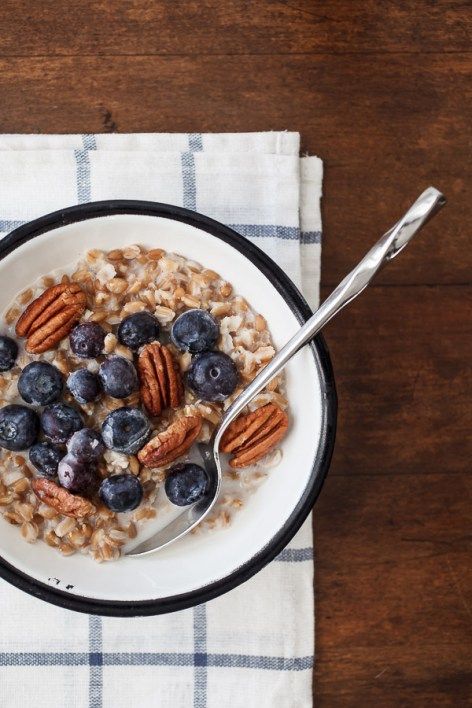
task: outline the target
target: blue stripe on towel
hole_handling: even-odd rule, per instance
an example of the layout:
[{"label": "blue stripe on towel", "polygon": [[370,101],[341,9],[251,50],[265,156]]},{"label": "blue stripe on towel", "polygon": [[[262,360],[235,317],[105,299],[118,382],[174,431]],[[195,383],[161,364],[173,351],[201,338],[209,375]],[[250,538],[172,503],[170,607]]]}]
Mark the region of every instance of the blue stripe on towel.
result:
[{"label": "blue stripe on towel", "polygon": [[309,231],[303,232],[297,227],[264,224],[230,224],[230,227],[246,238],[277,238],[283,240],[298,240],[304,244],[317,244],[321,243],[321,231]]},{"label": "blue stripe on towel", "polygon": [[[242,668],[279,671],[301,671],[311,669],[314,663],[314,656],[293,657],[289,658],[276,656],[220,653],[205,653],[206,666],[218,668]],[[195,666],[195,653],[149,652],[105,652],[99,654],[103,666],[159,666],[188,667]],[[0,666],[4,667],[13,666],[85,666],[90,665],[90,655],[85,652],[0,652]]]},{"label": "blue stripe on towel", "polygon": [[94,616],[89,616],[89,708],[102,708],[103,676],[102,629],[102,623],[101,618]]},{"label": "blue stripe on towel", "polygon": [[90,163],[89,155],[89,151],[84,149],[78,150],[77,148],[74,152],[76,162],[77,176],[77,197],[79,203],[85,203],[91,201]]}]

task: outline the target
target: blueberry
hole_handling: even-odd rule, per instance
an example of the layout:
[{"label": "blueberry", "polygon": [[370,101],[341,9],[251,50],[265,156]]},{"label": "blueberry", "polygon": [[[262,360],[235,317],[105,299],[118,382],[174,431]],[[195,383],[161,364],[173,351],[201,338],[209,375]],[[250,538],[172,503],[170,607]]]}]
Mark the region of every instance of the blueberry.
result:
[{"label": "blueberry", "polygon": [[155,316],[146,311],[133,314],[125,318],[119,325],[117,334],[120,342],[132,350],[135,351],[145,344],[157,340],[159,336],[160,328],[159,323]]},{"label": "blueberry", "polygon": [[7,371],[14,367],[18,353],[18,345],[14,340],[7,336],[0,335],[0,371]]},{"label": "blueberry", "polygon": [[92,322],[86,322],[78,325],[72,330],[69,337],[71,350],[77,356],[81,358],[87,358],[91,359],[97,357],[102,353],[106,334],[102,327],[98,323]]},{"label": "blueberry", "polygon": [[128,397],[138,386],[138,379],[135,367],[132,362],[125,358],[120,356],[112,356],[100,365],[99,376],[106,394],[119,399]]},{"label": "blueberry", "polygon": [[106,506],[114,512],[125,512],[133,510],[138,507],[142,500],[143,496],[143,488],[141,483],[135,475],[131,474],[120,474],[111,476],[103,480],[100,486],[99,495]]},{"label": "blueberry", "polygon": [[0,409],[0,446],[8,450],[15,451],[25,450],[35,443],[37,439],[39,431],[39,419],[37,415],[33,410],[22,405],[12,404]]},{"label": "blueberry", "polygon": [[191,309],[180,315],[175,321],[171,330],[171,338],[176,347],[182,350],[188,351],[193,354],[198,353],[212,349],[218,340],[219,334],[219,327],[217,322],[207,311],[200,309]]},{"label": "blueberry", "polygon": [[169,469],[167,477],[165,481],[165,491],[167,496],[172,503],[178,506],[185,506],[197,502],[207,494],[209,487],[209,479],[207,473],[201,466],[191,463],[181,463],[173,466]]},{"label": "blueberry", "polygon": [[54,366],[46,362],[36,361],[27,365],[23,370],[18,381],[18,390],[22,398],[28,403],[35,405],[42,406],[52,403],[60,398],[63,387],[63,377],[60,371]]},{"label": "blueberry", "polygon": [[98,376],[85,368],[77,370],[70,374],[67,380],[67,387],[75,400],[81,404],[85,404],[96,400],[99,396],[102,389],[100,380]]},{"label": "blueberry", "polygon": [[142,448],[149,438],[151,431],[151,427],[149,421],[142,411],[136,408],[128,407],[122,407],[111,412],[105,419],[102,426],[102,438],[107,448],[126,454],[135,454]]},{"label": "blueberry", "polygon": [[37,443],[30,448],[29,455],[29,459],[32,465],[39,471],[41,475],[50,479],[54,478],[57,473],[58,465],[63,456],[63,452],[58,448],[49,443],[44,442],[42,443]]},{"label": "blueberry", "polygon": [[60,484],[66,489],[73,493],[85,495],[92,495],[97,491],[99,480],[97,473],[96,466],[92,463],[79,460],[69,453],[59,462],[58,469],[58,476]]},{"label": "blueberry", "polygon": [[97,461],[105,450],[105,446],[101,437],[96,431],[89,428],[83,428],[73,434],[67,443],[67,449],[68,453],[74,456],[78,461]]},{"label": "blueberry", "polygon": [[206,401],[222,401],[233,393],[239,381],[239,376],[235,364],[229,356],[221,352],[207,352],[198,355],[193,359],[187,373],[187,384],[196,394],[200,398]]},{"label": "blueberry", "polygon": [[41,424],[44,435],[51,442],[55,444],[61,444],[66,443],[73,433],[83,428],[84,424],[81,416],[74,408],[62,403],[56,403],[46,407],[41,414]]}]

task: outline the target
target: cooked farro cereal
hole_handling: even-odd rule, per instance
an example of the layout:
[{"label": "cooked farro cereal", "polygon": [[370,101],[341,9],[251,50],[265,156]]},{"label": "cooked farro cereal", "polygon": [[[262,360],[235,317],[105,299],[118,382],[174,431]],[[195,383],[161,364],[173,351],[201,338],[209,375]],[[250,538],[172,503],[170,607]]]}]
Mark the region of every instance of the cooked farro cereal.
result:
[{"label": "cooked farro cereal", "polygon": [[[0,331],[0,512],[29,544],[41,540],[64,555],[81,552],[100,562],[117,559],[124,544],[147,533],[143,525],[165,523],[167,515],[205,494],[207,481],[194,450],[196,442],[208,440],[224,411],[275,353],[266,321],[221,275],[181,256],[161,250],[133,245],[107,252],[92,249],[70,271],[49,273],[20,293],[6,309]],[[283,377],[279,376],[256,398],[225,434],[222,450],[230,455],[220,498],[210,517],[196,530],[226,527],[234,514],[282,457],[278,445],[288,425]]]}]

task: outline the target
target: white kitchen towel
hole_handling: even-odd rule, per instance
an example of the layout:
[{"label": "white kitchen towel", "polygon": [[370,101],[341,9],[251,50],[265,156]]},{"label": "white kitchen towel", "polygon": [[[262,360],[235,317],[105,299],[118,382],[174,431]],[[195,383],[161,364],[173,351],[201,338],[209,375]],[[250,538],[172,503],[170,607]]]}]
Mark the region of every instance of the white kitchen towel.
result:
[{"label": "white kitchen towel", "polygon": [[[0,636],[0,705],[4,708],[33,705],[37,708],[192,708],[300,708],[312,705],[312,671],[314,656],[313,549],[311,523],[309,518],[292,542],[271,564],[242,586],[202,606],[168,615],[142,618],[100,618],[67,611],[36,600],[0,580],[1,625]],[[112,198],[145,199],[182,205],[224,222],[268,253],[298,285],[313,309],[318,303],[321,230],[320,204],[323,163],[316,157],[299,157],[299,135],[287,131],[250,134],[0,135],[0,237],[31,218],[77,203]]]}]

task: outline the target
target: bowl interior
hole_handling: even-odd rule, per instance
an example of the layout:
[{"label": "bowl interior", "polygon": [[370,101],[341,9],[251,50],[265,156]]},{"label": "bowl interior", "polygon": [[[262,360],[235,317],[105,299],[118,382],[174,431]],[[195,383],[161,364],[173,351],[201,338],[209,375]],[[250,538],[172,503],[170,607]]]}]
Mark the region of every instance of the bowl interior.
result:
[{"label": "bowl interior", "polygon": [[[320,452],[324,405],[318,365],[311,349],[306,347],[290,362],[286,370],[287,389],[291,413],[291,429],[283,444],[283,461],[270,471],[267,479],[252,495],[227,528],[190,536],[156,554],[140,558],[122,558],[117,562],[99,565],[89,558],[78,554],[65,558],[42,542],[31,545],[24,542],[17,529],[0,518],[0,555],[14,567],[42,583],[77,596],[107,601],[129,601],[156,600],[200,589],[233,573],[261,551],[288,520],[313,479],[314,462]],[[75,263],[88,248],[112,249],[135,243],[166,249],[180,254],[218,272],[267,319],[276,347],[280,347],[300,327],[297,318],[284,298],[251,260],[227,243],[195,226],[167,218],[136,214],[115,214],[73,223],[56,228],[30,240],[0,261],[0,279],[2,283],[1,310],[21,291],[43,274]]]}]

